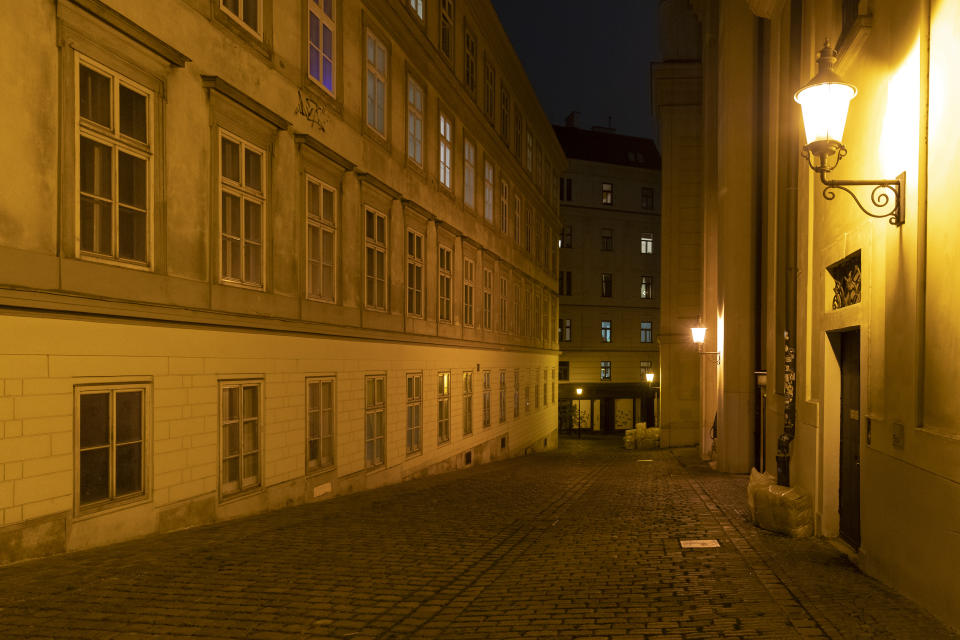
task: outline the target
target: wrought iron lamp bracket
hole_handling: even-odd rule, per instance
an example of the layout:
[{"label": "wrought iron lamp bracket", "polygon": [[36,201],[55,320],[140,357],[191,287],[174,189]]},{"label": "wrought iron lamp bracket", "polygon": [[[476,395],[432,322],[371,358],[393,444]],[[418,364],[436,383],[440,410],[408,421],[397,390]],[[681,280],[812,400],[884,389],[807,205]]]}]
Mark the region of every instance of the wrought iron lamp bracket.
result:
[{"label": "wrought iron lamp bracket", "polygon": [[699,351],[701,355],[713,356],[710,360],[714,360],[716,365],[720,366],[720,352],[716,351],[704,351],[701,344]]},{"label": "wrought iron lamp bracket", "polygon": [[[905,171],[895,179],[881,180],[827,180],[825,175],[835,169],[846,153],[845,147],[841,144],[830,141],[832,144],[825,146],[813,143],[803,148],[802,156],[806,158],[811,169],[819,174],[821,182],[824,186],[823,197],[828,201],[836,198],[836,188],[848,193],[863,213],[874,218],[887,218],[888,223],[894,226],[901,226],[904,222],[903,200],[905,189]],[[860,199],[851,187],[873,187],[869,194],[869,201]],[[836,160],[829,166],[829,157],[836,154]],[[864,201],[870,208],[865,206]]]}]

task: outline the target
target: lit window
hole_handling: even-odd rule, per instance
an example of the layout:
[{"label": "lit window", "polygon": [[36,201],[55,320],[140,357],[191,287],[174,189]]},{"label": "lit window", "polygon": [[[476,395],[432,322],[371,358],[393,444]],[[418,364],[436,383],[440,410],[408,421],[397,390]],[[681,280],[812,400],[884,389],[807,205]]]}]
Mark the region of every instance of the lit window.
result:
[{"label": "lit window", "polygon": [[413,11],[421,21],[424,19],[424,0],[408,0],[408,4]]},{"label": "lit window", "polygon": [[613,205],[613,185],[609,183],[602,183],[602,189],[601,200],[602,204],[607,205]]},{"label": "lit window", "polygon": [[488,269],[483,269],[483,276],[482,303],[482,325],[484,329],[489,330],[492,328],[492,308],[493,286],[493,275],[492,271]]},{"label": "lit window", "polygon": [[221,475],[220,480],[221,492],[224,496],[261,485],[260,484],[261,392],[261,385],[256,382],[233,382],[221,385]]},{"label": "lit window", "polygon": [[78,433],[77,462],[79,469],[77,502],[80,509],[93,508],[121,500],[144,495],[145,465],[145,422],[148,414],[145,406],[147,389],[146,385],[124,385],[113,387],[80,387],[76,398],[75,420]]},{"label": "lit window", "polygon": [[[464,138],[464,204],[471,209],[475,209],[476,185],[475,181],[476,173],[476,160],[475,145],[469,140]],[[441,150],[443,143],[441,140]]]},{"label": "lit window", "polygon": [[495,170],[493,165],[490,161],[485,161],[484,166],[484,217],[489,224],[494,224]]},{"label": "lit window", "polygon": [[571,319],[560,318],[559,321],[559,342],[568,342],[572,340],[572,323]]},{"label": "lit window", "polygon": [[640,324],[640,341],[643,343],[652,343],[653,332],[652,329],[652,322],[646,321],[642,321]]},{"label": "lit window", "polygon": [[613,230],[608,228],[602,228],[601,231],[601,251],[613,251]]},{"label": "lit window", "polygon": [[82,255],[113,259],[143,265],[148,262],[151,221],[150,190],[153,152],[150,132],[152,93],[112,72],[81,62],[78,75],[79,179],[79,250]]},{"label": "lit window", "polygon": [[610,343],[612,340],[612,325],[611,321],[603,320],[601,323],[601,341],[605,343]]},{"label": "lit window", "polygon": [[307,176],[307,256],[308,270],[307,274],[308,296],[332,302],[335,298],[336,242],[335,209],[335,193],[332,188]]},{"label": "lit window", "polygon": [[452,316],[452,250],[442,246],[439,249],[439,275],[438,282],[439,316],[439,320],[447,322],[452,322]]},{"label": "lit window", "polygon": [[365,376],[365,467],[370,468],[385,464],[385,430],[386,426],[385,411],[385,376],[381,375]]},{"label": "lit window", "polygon": [[463,436],[471,435],[473,430],[473,418],[472,407],[473,385],[472,387],[473,373],[470,371],[463,371],[463,411],[462,415],[463,421]]},{"label": "lit window", "polygon": [[220,5],[224,11],[239,23],[243,25],[259,37],[260,33],[261,15],[261,0],[221,0]]},{"label": "lit window", "polygon": [[263,281],[263,212],[265,207],[263,159],[263,152],[242,140],[220,131],[220,194],[221,276],[223,281],[259,287]]},{"label": "lit window", "polygon": [[367,307],[375,309],[386,310],[386,249],[386,215],[367,208],[365,220],[365,301]]},{"label": "lit window", "polygon": [[424,110],[424,96],[423,89],[412,77],[408,76],[407,125],[407,155],[415,164],[422,167],[423,163],[423,132]]},{"label": "lit window", "polygon": [[422,377],[421,373],[407,374],[406,383],[407,415],[406,420],[406,451],[408,455],[422,451]]},{"label": "lit window", "polygon": [[641,244],[640,248],[642,254],[652,254],[654,251],[654,237],[652,233],[641,233]]},{"label": "lit window", "polygon": [[439,128],[440,138],[439,143],[440,181],[442,185],[448,189],[452,189],[452,167],[453,137],[452,124],[448,116],[441,112],[439,119]]},{"label": "lit window", "polygon": [[440,47],[441,51],[448,59],[452,58],[453,50],[454,10],[453,0],[440,0]]},{"label": "lit window", "polygon": [[654,192],[653,188],[647,187],[641,187],[641,209],[646,210],[654,210]]},{"label": "lit window", "polygon": [[382,136],[386,136],[385,113],[386,79],[386,49],[377,37],[368,31],[366,41],[367,45],[366,62],[366,124]]},{"label": "lit window", "polygon": [[307,379],[307,470],[324,468],[332,466],[334,462],[334,378]]},{"label": "lit window", "polygon": [[640,361],[639,368],[642,375],[652,370],[652,361]]},{"label": "lit window", "polygon": [[309,76],[331,95],[335,95],[335,43],[334,0],[309,0],[308,5],[309,10],[308,65]]},{"label": "lit window", "polygon": [[601,361],[601,369],[600,380],[612,380],[612,372],[611,361]]},{"label": "lit window", "polygon": [[406,306],[408,315],[423,317],[423,273],[424,269],[423,240],[422,234],[408,229],[407,234],[407,302]]},{"label": "lit window", "polygon": [[640,299],[653,299],[653,278],[650,276],[641,276],[639,285],[640,289]]},{"label": "lit window", "polygon": [[475,38],[466,28],[464,31],[464,84],[475,100],[477,83],[477,43]]},{"label": "lit window", "polygon": [[464,259],[463,284],[463,322],[465,326],[473,326],[474,322],[474,286],[475,266],[473,261],[468,259]]},{"label": "lit window", "polygon": [[601,273],[601,297],[612,297],[612,274],[608,273]]},{"label": "lit window", "polygon": [[443,444],[450,441],[450,372],[440,372],[438,375],[438,444]]}]

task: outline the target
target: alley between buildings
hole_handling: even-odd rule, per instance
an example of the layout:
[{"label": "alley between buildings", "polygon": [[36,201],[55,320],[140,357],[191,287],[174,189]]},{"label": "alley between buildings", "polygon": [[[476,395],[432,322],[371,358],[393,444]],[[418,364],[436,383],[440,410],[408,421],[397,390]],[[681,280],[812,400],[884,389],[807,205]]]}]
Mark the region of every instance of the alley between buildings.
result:
[{"label": "alley between buildings", "polygon": [[[126,638],[159,637],[230,638],[471,639],[535,637],[548,638],[957,638],[917,606],[859,571],[824,539],[790,539],[754,528],[748,521],[745,495],[746,477],[716,473],[703,466],[691,450],[628,451],[612,438],[562,440],[559,449],[242,519],[0,568],[0,638]],[[681,549],[680,540],[717,539],[719,548]]]}]

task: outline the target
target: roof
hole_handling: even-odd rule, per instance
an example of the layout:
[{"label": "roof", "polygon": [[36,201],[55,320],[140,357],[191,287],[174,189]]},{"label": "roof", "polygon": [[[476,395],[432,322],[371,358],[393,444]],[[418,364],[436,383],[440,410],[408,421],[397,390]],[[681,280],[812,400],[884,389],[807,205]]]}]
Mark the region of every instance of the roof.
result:
[{"label": "roof", "polygon": [[577,159],[657,170],[661,169],[661,158],[655,143],[651,139],[630,136],[604,131],[587,130],[574,127],[554,125],[554,130],[567,158]]}]

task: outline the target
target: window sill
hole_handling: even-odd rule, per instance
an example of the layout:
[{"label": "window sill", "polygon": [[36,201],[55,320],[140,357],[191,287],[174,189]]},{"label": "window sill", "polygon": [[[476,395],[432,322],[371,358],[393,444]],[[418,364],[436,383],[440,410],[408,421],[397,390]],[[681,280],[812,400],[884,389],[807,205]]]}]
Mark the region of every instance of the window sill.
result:
[{"label": "window sill", "polygon": [[74,521],[81,521],[104,515],[118,511],[148,503],[151,501],[151,497],[145,492],[140,494],[103,501],[87,505],[77,507],[74,516]]},{"label": "window sill", "polygon": [[264,488],[262,483],[255,486],[225,494],[221,493],[219,499],[220,504],[227,504],[239,501],[262,492]]}]

